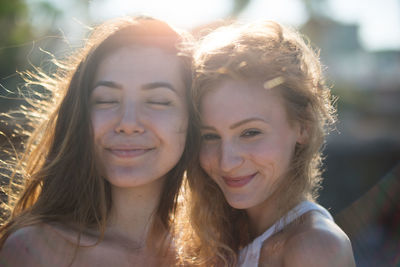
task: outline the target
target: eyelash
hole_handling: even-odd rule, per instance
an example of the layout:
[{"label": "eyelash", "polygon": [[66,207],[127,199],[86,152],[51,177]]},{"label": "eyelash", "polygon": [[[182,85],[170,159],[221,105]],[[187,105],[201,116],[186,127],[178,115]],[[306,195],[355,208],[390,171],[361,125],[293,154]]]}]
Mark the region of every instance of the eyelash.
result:
[{"label": "eyelash", "polygon": [[[257,136],[257,135],[261,134],[261,131],[254,129],[250,129],[243,131],[241,135],[239,136],[245,138],[249,138]],[[201,136],[202,140],[207,141],[211,141],[215,140],[220,139],[220,136],[216,134],[210,133],[206,133],[208,134],[204,134]]]},{"label": "eyelash", "polygon": [[201,136],[202,140],[206,141],[210,141],[220,139],[220,138],[217,134],[207,133],[208,134],[204,134]]},{"label": "eyelash", "polygon": [[156,105],[160,105],[167,106],[171,105],[172,102],[170,101],[148,101],[149,104]]},{"label": "eyelash", "polygon": [[95,103],[95,105],[105,105],[109,104],[110,105],[119,103],[119,101],[117,100],[97,100],[93,103]]},{"label": "eyelash", "polygon": [[261,134],[261,131],[254,129],[250,129],[243,131],[243,133],[241,135],[241,137],[250,138],[258,135]]}]

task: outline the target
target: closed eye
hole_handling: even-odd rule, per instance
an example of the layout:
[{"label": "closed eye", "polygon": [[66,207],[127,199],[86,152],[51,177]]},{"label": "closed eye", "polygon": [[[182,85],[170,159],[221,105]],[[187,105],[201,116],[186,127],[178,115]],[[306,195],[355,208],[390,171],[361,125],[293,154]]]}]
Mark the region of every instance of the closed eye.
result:
[{"label": "closed eye", "polygon": [[116,100],[98,100],[94,102],[96,103],[94,104],[114,104],[119,102]]},{"label": "closed eye", "polygon": [[244,131],[243,131],[241,135],[241,137],[250,138],[261,134],[262,132],[256,129],[248,129]]},{"label": "closed eye", "polygon": [[119,104],[119,101],[117,100],[95,100],[94,102],[94,106],[101,108],[113,107],[114,106]]},{"label": "closed eye", "polygon": [[171,105],[172,101],[148,101],[147,103],[152,105],[156,105],[167,106]]}]

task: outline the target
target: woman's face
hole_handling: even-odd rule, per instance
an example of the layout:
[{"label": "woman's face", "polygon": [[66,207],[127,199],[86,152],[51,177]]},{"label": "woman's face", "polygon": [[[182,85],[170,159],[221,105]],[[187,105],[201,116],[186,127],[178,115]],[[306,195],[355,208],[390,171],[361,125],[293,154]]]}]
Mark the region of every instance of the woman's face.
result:
[{"label": "woman's face", "polygon": [[201,101],[200,109],[202,118],[202,144],[200,154],[200,164],[206,172],[219,186],[223,192],[228,202],[232,207],[240,209],[247,209],[263,204],[276,189],[279,184],[284,178],[289,167],[296,143],[301,142],[304,138],[299,126],[295,123],[289,124],[287,114],[282,99],[277,92],[265,89],[259,84],[227,80],[204,95]]},{"label": "woman's face", "polygon": [[188,121],[188,113],[186,103],[185,89],[180,61],[177,56],[165,52],[157,48],[126,47],[119,49],[105,57],[98,66],[94,81],[94,86],[91,96],[91,118],[94,134],[96,151],[105,167],[107,175],[107,179],[112,185],[120,187],[134,187],[150,183],[166,175],[178,162],[184,150]]}]

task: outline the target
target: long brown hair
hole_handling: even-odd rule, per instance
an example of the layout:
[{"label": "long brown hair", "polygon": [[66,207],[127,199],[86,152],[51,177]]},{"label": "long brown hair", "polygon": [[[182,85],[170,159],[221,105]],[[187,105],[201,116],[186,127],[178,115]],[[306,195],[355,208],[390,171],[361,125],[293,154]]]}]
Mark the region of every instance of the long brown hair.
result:
[{"label": "long brown hair", "polygon": [[[198,124],[201,118],[199,108],[203,95],[225,80],[256,82],[264,86],[266,90],[277,90],[284,101],[289,120],[299,122],[308,132],[308,141],[303,145],[297,143],[291,165],[284,180],[271,197],[278,200],[278,212],[282,216],[302,199],[315,199],[321,178],[321,150],[324,138],[335,119],[335,110],[329,88],[325,83],[318,55],[297,31],[271,21],[263,21],[244,24],[238,23],[220,28],[211,33],[200,41],[194,52],[193,97],[193,104],[196,110],[196,120]],[[202,170],[197,160],[197,164],[190,164],[188,170],[188,189],[191,193],[189,217],[193,228],[181,234],[183,240],[195,240],[187,245],[188,253],[197,262],[209,262],[215,265],[235,265],[237,252],[251,240],[248,217],[244,210],[238,210],[229,206],[217,184]]]},{"label": "long brown hair", "polygon": [[[83,47],[67,60],[58,65],[58,71],[50,77],[43,72],[25,73],[25,77],[29,84],[38,85],[45,89],[45,94],[51,96],[46,99],[34,102],[34,107],[23,112],[30,120],[30,129],[35,129],[34,133],[28,132],[29,138],[19,169],[15,173],[11,185],[23,188],[17,201],[12,204],[13,194],[9,198],[13,209],[10,218],[0,229],[0,248],[10,234],[25,226],[43,222],[61,222],[75,227],[81,232],[89,227],[98,230],[100,234],[99,241],[103,237],[111,205],[110,185],[104,178],[105,173],[94,152],[93,130],[91,125],[89,105],[92,83],[98,64],[107,54],[118,48],[131,45],[156,47],[177,55],[182,59],[182,77],[188,90],[187,99],[191,99],[189,90],[191,83],[190,56],[181,52],[181,47],[187,39],[187,35],[174,29],[166,23],[149,17],[124,17],[107,21],[94,29]],[[177,205],[177,197],[187,163],[192,133],[192,128],[188,127],[186,147],[178,164],[168,173],[155,215],[155,222],[150,233],[168,231]]]}]

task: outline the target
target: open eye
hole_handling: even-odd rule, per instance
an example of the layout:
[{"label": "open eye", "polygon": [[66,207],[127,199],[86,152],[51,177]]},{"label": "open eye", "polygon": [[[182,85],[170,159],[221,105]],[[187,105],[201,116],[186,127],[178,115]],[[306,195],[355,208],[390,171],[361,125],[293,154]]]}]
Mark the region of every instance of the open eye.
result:
[{"label": "open eye", "polygon": [[202,140],[207,141],[211,141],[220,139],[220,136],[214,133],[205,133],[207,134],[202,134],[202,137],[201,135]]},{"label": "open eye", "polygon": [[262,131],[255,129],[246,129],[246,130],[242,132],[241,137],[249,138],[252,137],[256,136],[262,133],[260,132]]}]

